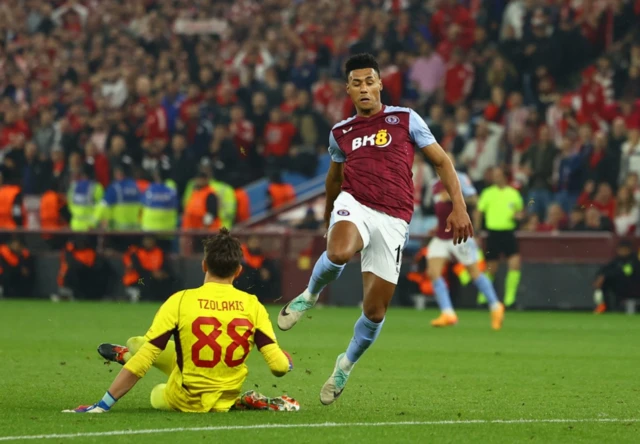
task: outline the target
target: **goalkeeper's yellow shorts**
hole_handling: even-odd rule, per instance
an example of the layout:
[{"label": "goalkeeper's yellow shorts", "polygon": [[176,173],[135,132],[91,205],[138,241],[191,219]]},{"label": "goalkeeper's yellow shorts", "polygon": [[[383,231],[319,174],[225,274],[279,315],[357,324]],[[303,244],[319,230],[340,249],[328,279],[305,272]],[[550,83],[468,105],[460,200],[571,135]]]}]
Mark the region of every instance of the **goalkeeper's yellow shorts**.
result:
[{"label": "goalkeeper's yellow shorts", "polygon": [[[189,401],[178,396],[170,396],[171,402],[167,401],[167,384],[158,384],[152,390],[150,397],[151,406],[155,409],[169,411],[194,412],[204,412],[201,402],[196,405],[189,402]],[[234,406],[238,398],[239,392],[235,391],[223,391],[216,393],[208,393],[206,397],[210,399],[216,398],[213,408],[208,411],[214,412],[227,412]]]}]

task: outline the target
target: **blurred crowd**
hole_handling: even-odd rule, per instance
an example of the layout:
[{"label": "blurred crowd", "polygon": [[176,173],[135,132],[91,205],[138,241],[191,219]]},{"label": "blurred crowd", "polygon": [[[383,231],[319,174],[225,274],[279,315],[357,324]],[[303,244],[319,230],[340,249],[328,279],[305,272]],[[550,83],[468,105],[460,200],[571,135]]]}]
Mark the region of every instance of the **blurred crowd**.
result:
[{"label": "blurred crowd", "polygon": [[[53,189],[65,193],[79,180],[92,180],[107,188],[118,169],[136,181],[170,182],[177,193],[178,212],[183,210],[192,179],[200,174],[202,182],[217,182],[218,203],[223,200],[220,183],[237,189],[260,177],[277,177],[284,169],[313,177],[320,153],[325,153],[330,126],[355,112],[344,90],[343,63],[352,53],[373,52],[381,64],[384,103],[411,106],[424,116],[436,137],[481,188],[490,181],[489,168],[500,164],[508,169],[512,183],[528,198],[530,214],[526,229],[545,230],[581,226],[627,233],[637,229],[640,160],[640,0],[313,0],[4,0],[0,5],[0,153],[3,181],[18,184],[25,195],[39,195]],[[415,168],[417,217],[429,215],[428,179],[434,174],[419,157]]]}]

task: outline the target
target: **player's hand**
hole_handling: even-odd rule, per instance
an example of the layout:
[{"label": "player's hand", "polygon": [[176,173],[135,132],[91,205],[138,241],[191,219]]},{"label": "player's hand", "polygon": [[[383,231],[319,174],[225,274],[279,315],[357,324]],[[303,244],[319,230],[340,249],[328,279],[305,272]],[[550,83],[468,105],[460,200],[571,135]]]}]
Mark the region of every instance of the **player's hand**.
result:
[{"label": "player's hand", "polygon": [[83,405],[80,406],[75,409],[63,410],[63,412],[68,413],[105,413],[110,410],[109,406],[102,401],[89,406]]},{"label": "player's hand", "polygon": [[447,223],[445,231],[448,232],[453,231],[453,240],[455,245],[466,242],[469,237],[473,237],[473,227],[469,216],[465,208],[454,207],[451,213],[447,219]]},{"label": "player's hand", "polygon": [[283,352],[287,358],[289,362],[289,372],[293,370],[294,367],[293,362],[291,355],[287,352],[283,350]]}]

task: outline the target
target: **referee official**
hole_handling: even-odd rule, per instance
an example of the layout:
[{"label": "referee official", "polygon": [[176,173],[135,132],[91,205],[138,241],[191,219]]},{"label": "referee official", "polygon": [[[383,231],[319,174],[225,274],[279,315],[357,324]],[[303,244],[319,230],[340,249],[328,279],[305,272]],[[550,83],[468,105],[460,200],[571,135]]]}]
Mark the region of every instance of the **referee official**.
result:
[{"label": "referee official", "polygon": [[[519,221],[524,217],[524,203],[519,191],[508,185],[506,175],[502,168],[496,166],[493,170],[493,185],[482,191],[478,202],[474,220],[476,227],[480,227],[483,219],[487,236],[485,244],[485,257],[487,264],[487,274],[493,281],[499,265],[499,260],[503,257],[507,259],[508,270],[504,287],[504,303],[507,307],[512,306],[515,302],[521,275],[520,269],[521,265],[518,244],[515,234]],[[480,295],[478,299],[478,303],[485,303],[484,296]]]}]

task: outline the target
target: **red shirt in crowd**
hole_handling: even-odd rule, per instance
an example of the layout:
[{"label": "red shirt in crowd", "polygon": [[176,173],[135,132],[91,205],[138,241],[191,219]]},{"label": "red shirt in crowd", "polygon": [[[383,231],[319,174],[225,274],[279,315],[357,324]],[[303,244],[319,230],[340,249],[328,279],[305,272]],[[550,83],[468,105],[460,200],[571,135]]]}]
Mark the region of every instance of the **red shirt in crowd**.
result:
[{"label": "red shirt in crowd", "polygon": [[283,122],[277,123],[269,122],[265,127],[264,134],[265,146],[264,155],[281,157],[287,155],[291,146],[292,140],[296,133],[296,128],[291,122]]},{"label": "red shirt in crowd", "polygon": [[581,106],[581,113],[586,116],[599,116],[604,109],[605,101],[604,92],[601,86],[594,82],[585,84],[580,88]]},{"label": "red shirt in crowd", "polygon": [[468,50],[474,44],[474,35],[475,23],[468,10],[463,5],[458,5],[451,7],[446,5],[441,7],[433,16],[430,23],[430,30],[435,39],[439,42],[444,40],[448,40],[448,32],[450,27],[454,24],[459,26],[462,29],[454,43]]},{"label": "red shirt in crowd", "polygon": [[17,138],[21,136],[27,141],[31,136],[31,132],[29,127],[26,121],[22,120],[16,120],[13,124],[7,125],[0,131],[0,149],[8,147]]},{"label": "red shirt in crowd", "polygon": [[331,82],[327,81],[321,81],[314,84],[312,88],[313,100],[315,109],[324,114],[327,110],[327,108],[334,95],[332,87]]},{"label": "red shirt in crowd", "polygon": [[86,161],[89,164],[93,166],[96,181],[97,181],[105,188],[109,185],[110,181],[110,165],[108,160],[106,156],[100,153],[87,158]]},{"label": "red shirt in crowd", "polygon": [[169,139],[169,135],[167,123],[167,117],[166,110],[160,105],[156,107],[148,110],[145,125],[145,141],[164,140],[166,143]]},{"label": "red shirt in crowd", "polygon": [[593,207],[599,210],[601,214],[607,217],[613,221],[615,217],[615,208],[616,204],[614,199],[609,199],[608,203],[601,203],[591,199],[590,194],[584,191],[579,197],[577,202],[579,206],[583,206],[586,208]]},{"label": "red shirt in crowd", "polygon": [[231,122],[229,126],[230,133],[233,137],[235,145],[238,149],[242,148],[246,150],[253,146],[255,139],[255,129],[253,123],[245,119],[237,122]]},{"label": "red shirt in crowd", "polygon": [[391,101],[390,105],[399,105],[402,94],[403,86],[403,76],[397,65],[390,65],[381,70],[381,79]]},{"label": "red shirt in crowd", "polygon": [[474,71],[471,64],[460,63],[458,64],[450,64],[447,69],[445,76],[445,102],[450,105],[456,105],[465,99],[471,91],[474,79]]}]

